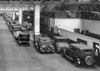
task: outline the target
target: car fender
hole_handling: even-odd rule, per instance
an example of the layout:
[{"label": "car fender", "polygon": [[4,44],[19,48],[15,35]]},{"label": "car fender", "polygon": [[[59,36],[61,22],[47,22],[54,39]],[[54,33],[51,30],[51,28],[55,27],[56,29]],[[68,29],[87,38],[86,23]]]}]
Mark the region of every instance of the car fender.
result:
[{"label": "car fender", "polygon": [[80,57],[79,59],[76,55],[73,59],[74,60],[72,61],[77,60],[79,65],[81,64],[81,62]]}]

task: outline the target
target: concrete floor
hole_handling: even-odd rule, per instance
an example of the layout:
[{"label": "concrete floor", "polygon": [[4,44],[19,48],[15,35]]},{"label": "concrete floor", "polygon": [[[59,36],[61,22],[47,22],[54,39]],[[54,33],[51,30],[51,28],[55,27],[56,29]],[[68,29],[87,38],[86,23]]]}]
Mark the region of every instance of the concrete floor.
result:
[{"label": "concrete floor", "polygon": [[26,47],[18,46],[13,37],[7,26],[4,21],[2,17],[0,17],[0,71],[100,71],[100,68],[96,66],[94,68],[80,67],[78,68],[73,65],[74,64],[69,61],[63,58],[62,57],[60,54],[55,54],[57,53],[51,54],[40,54],[34,47],[32,43],[29,47]]}]

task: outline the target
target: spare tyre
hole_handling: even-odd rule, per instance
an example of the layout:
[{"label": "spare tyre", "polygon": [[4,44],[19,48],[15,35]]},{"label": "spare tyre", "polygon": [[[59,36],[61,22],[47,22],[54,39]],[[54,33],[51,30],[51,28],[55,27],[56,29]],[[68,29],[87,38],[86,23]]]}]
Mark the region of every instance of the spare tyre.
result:
[{"label": "spare tyre", "polygon": [[48,46],[44,49],[48,52],[50,52],[51,51],[50,46]]},{"label": "spare tyre", "polygon": [[94,64],[94,60],[92,56],[87,56],[86,55],[85,60],[86,65],[91,66]]}]

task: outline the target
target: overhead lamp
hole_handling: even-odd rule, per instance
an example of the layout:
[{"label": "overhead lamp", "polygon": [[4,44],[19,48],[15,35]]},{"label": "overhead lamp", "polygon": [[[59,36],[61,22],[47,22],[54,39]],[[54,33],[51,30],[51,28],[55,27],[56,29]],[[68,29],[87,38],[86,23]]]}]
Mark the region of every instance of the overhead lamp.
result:
[{"label": "overhead lamp", "polygon": [[29,19],[30,17],[31,16],[26,17]]}]

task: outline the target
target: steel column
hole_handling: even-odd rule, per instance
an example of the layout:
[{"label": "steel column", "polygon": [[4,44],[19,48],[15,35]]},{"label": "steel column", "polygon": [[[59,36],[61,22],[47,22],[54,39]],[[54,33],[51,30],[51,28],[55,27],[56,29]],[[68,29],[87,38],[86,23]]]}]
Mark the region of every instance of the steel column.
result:
[{"label": "steel column", "polygon": [[22,9],[23,8],[19,7],[19,23],[21,26],[22,22]]},{"label": "steel column", "polygon": [[40,4],[38,3],[37,2],[34,6],[34,37],[35,41],[38,41],[38,39],[40,35]]}]

